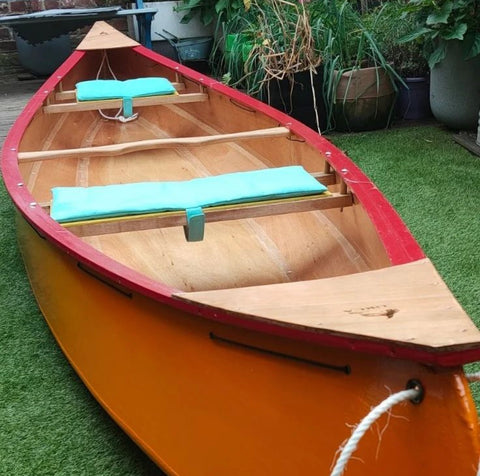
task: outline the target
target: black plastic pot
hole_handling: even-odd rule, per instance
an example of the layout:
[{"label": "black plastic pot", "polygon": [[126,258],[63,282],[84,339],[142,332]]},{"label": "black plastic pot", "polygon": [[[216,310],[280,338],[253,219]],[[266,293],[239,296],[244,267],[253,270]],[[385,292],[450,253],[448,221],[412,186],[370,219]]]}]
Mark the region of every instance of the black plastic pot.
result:
[{"label": "black plastic pot", "polygon": [[72,49],[69,35],[63,35],[56,38],[50,39],[34,45],[28,42],[19,36],[16,36],[16,44],[18,53],[18,57],[21,64],[25,69],[38,76],[49,76],[70,56]]},{"label": "black plastic pot", "polygon": [[422,77],[404,78],[403,79],[409,89],[400,84],[396,105],[396,116],[401,119],[408,120],[420,120],[432,117],[432,112],[430,106],[430,87],[429,76]]},{"label": "black plastic pot", "polygon": [[293,74],[293,82],[286,78],[282,80],[275,80],[269,81],[267,86],[262,91],[262,100],[303,123],[312,129],[317,130],[317,123],[314,102],[314,93],[319,122],[320,130],[326,130],[326,112],[323,94],[323,71],[320,67],[313,76],[313,92],[311,77],[309,70]]},{"label": "black plastic pot", "polygon": [[458,130],[475,131],[478,126],[478,122],[480,99],[480,54],[466,61],[464,58],[462,41],[454,40],[448,42],[445,58],[431,69],[430,76],[431,80],[430,95],[430,103],[434,117],[451,129]]}]

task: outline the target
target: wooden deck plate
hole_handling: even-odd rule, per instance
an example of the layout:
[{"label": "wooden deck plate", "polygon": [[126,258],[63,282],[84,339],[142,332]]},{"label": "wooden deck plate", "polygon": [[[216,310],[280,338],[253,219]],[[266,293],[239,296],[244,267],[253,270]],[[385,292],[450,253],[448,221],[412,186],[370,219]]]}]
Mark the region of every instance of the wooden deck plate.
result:
[{"label": "wooden deck plate", "polygon": [[410,346],[426,348],[433,352],[444,351],[449,352],[480,347],[480,332],[455,299],[429,260],[425,259],[411,263],[378,270],[326,279],[241,288],[176,294],[177,298],[192,303],[196,303],[254,319],[273,321],[284,326],[351,338],[365,338],[370,340],[395,342]]},{"label": "wooden deck plate", "polygon": [[132,47],[139,46],[139,43],[132,39],[124,35],[103,21],[97,21],[92,27],[89,32],[77,47],[76,49],[85,51],[88,50],[97,50],[119,48]]}]

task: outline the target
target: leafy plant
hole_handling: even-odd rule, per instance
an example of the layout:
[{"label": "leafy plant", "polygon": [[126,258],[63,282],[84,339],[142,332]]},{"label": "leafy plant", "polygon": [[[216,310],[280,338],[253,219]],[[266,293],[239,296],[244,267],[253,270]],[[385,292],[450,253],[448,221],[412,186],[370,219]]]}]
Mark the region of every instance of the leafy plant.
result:
[{"label": "leafy plant", "polygon": [[251,0],[183,0],[177,7],[177,11],[186,13],[185,14],[182,19],[182,23],[188,23],[193,17],[198,16],[204,25],[210,25],[217,17],[222,21],[227,21],[234,17],[239,12],[249,11]]},{"label": "leafy plant", "polygon": [[224,54],[220,62],[220,69],[230,73],[231,84],[244,89],[251,95],[265,94],[269,82],[273,80],[293,79],[294,74],[303,71],[315,71],[322,61],[322,55],[316,44],[309,11],[308,4],[285,0],[269,0],[261,1],[253,0],[247,12],[238,13],[224,24],[225,36],[236,34],[238,38]]},{"label": "leafy plant", "polygon": [[[346,0],[339,4],[334,1],[324,0],[329,12],[318,20],[323,22],[322,28],[316,29],[322,36],[324,63],[324,93],[327,109],[329,127],[334,127],[334,120],[335,110],[339,110],[338,103],[345,104],[345,99],[354,77],[352,73],[343,100],[337,97],[337,90],[343,74],[349,72],[354,72],[367,67],[374,67],[384,71],[391,80],[393,88],[397,89],[395,80],[403,84],[403,81],[393,67],[385,57],[382,52],[379,44],[376,40],[373,33],[379,20],[382,10],[378,11],[375,16],[369,19],[369,28],[359,12]],[[379,89],[381,73],[377,71],[375,88]],[[390,114],[393,110],[393,104]]]},{"label": "leafy plant", "polygon": [[[415,29],[416,25],[413,15],[403,16],[405,5],[401,0],[392,0],[374,9],[363,16],[363,21],[366,26],[372,33],[377,43],[380,50],[387,61],[392,64],[398,74],[403,77],[421,77],[427,75],[429,70],[428,64],[424,55],[424,43],[421,37],[407,43],[400,43],[400,39]],[[401,22],[398,18],[402,18]]]},{"label": "leafy plant", "polygon": [[402,38],[401,43],[413,41],[423,38],[425,42],[425,53],[430,69],[445,58],[448,42],[455,40],[461,41],[465,59],[470,59],[480,54],[480,0],[410,0],[405,9],[403,18],[413,15],[418,25],[416,29]]}]

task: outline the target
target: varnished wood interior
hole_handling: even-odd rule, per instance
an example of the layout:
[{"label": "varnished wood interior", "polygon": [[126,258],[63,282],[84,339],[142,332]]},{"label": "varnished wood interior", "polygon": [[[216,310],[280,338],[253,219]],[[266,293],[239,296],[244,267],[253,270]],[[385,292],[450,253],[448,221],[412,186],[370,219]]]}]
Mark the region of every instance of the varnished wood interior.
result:
[{"label": "varnished wood interior", "polygon": [[[180,103],[146,106],[136,110],[140,115],[137,120],[124,124],[102,119],[97,111],[70,110],[52,114],[39,111],[25,133],[19,152],[20,157],[35,152],[92,148],[90,153],[77,156],[69,154],[51,159],[46,155],[33,162],[20,162],[20,168],[26,185],[38,203],[48,203],[51,199],[51,188],[55,186],[88,186],[147,181],[182,180],[211,175],[299,164],[312,174],[324,178],[331,193],[345,192],[323,155],[299,137],[289,134],[254,137],[254,131],[276,128],[280,125],[272,119],[208,88],[203,88],[206,101],[184,104]],[[305,211],[252,218],[240,218],[234,214],[226,220],[207,224],[204,241],[196,243],[186,242],[182,226],[137,229],[81,238],[85,242],[118,261],[174,288],[185,291],[198,291],[307,280],[350,274],[389,266],[387,255],[364,209],[354,201],[352,206],[345,207],[346,202],[328,210]],[[181,94],[198,94],[202,86],[128,49],[109,50],[110,64],[119,79],[147,76],[163,76],[186,86]],[[236,134],[250,131],[253,137],[205,144],[172,144],[167,147],[146,150],[134,149],[122,154],[95,154],[95,148],[137,142]],[[59,92],[74,90],[76,81],[95,78],[101,59],[101,51],[87,51],[86,56],[46,99],[45,106],[54,107],[65,99]]]}]

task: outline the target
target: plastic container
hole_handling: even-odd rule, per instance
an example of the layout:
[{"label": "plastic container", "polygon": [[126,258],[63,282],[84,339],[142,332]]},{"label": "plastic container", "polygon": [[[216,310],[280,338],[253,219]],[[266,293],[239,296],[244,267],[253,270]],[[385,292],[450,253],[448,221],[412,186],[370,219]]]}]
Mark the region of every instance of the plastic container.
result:
[{"label": "plastic container", "polygon": [[34,45],[31,44],[19,36],[16,36],[16,43],[19,61],[24,68],[35,75],[40,76],[49,76],[70,56],[72,49],[69,35],[62,35],[62,36]]},{"label": "plastic container", "polygon": [[155,33],[167,41],[176,50],[179,62],[190,61],[204,61],[208,59],[213,43],[213,37],[210,36],[193,38],[181,39],[166,30],[163,30],[168,36],[157,32]]}]

